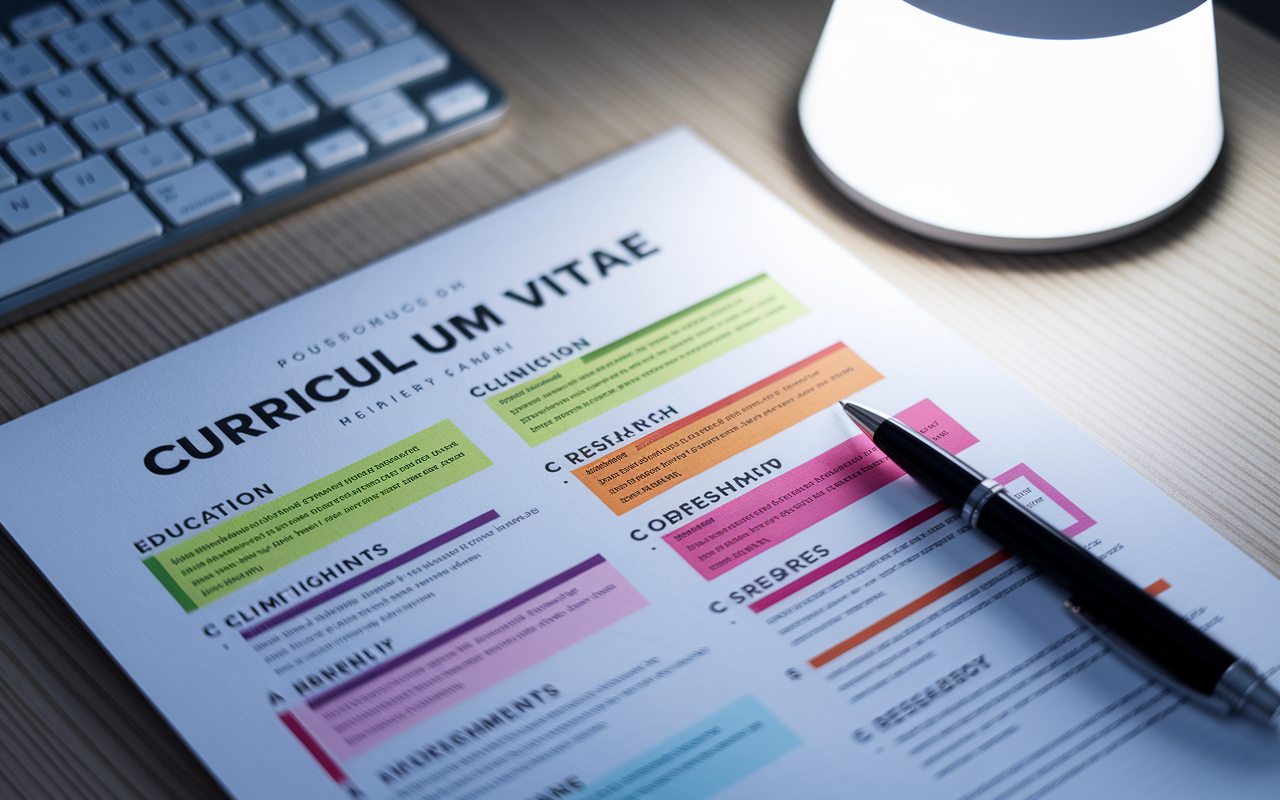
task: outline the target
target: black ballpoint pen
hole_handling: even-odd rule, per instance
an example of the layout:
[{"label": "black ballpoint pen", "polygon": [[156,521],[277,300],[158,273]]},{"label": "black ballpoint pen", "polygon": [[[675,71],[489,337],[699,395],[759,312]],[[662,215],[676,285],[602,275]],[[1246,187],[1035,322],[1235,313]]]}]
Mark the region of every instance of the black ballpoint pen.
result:
[{"label": "black ballpoint pen", "polygon": [[943,499],[962,510],[963,520],[1036,565],[1072,594],[1066,607],[1121,651],[1143,664],[1160,678],[1190,696],[1226,712],[1240,713],[1269,724],[1280,722],[1280,695],[1251,664],[1235,655],[1079,545],[1015,501],[996,480],[989,479],[902,422],[859,405],[844,402],[842,408],[888,458]]}]

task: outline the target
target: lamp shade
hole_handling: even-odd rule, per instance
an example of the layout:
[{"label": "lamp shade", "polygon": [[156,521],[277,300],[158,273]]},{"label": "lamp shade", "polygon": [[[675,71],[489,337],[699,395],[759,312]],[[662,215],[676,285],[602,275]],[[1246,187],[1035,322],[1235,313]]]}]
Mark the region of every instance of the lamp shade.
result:
[{"label": "lamp shade", "polygon": [[799,114],[802,131],[818,166],[839,189],[867,210],[916,233],[957,244],[988,249],[1019,251],[1065,250],[1103,243],[1142,230],[1173,212],[1200,185],[1221,152],[1223,137],[1212,0],[836,0],[800,92]]}]

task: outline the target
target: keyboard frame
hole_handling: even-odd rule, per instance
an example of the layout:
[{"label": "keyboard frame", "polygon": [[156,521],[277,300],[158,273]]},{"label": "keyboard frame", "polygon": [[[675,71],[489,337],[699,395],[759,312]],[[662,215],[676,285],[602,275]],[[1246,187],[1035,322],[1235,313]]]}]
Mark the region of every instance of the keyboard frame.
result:
[{"label": "keyboard frame", "polygon": [[[0,300],[0,329],[9,326],[77,298],[399,170],[488,133],[500,124],[510,105],[508,94],[463,58],[451,44],[428,26],[407,4],[389,0],[416,20],[420,32],[439,43],[450,55],[449,67],[443,72],[399,87],[416,103],[427,93],[471,77],[489,89],[488,105],[479,111],[443,125],[430,125],[424,134],[382,148],[372,143],[368,156],[317,173],[310,164],[304,181],[257,197],[239,181],[242,168],[290,150],[302,160],[302,144],[339,129],[353,126],[343,110],[328,110],[322,102],[317,120],[274,135],[259,129],[256,143],[209,160],[198,155],[174,128],[169,129],[193,151],[197,161],[212,160],[241,188],[244,199],[240,205],[176,229],[153,209],[165,227],[162,236],[66,271]],[[8,0],[0,25],[13,42],[9,21],[27,11],[48,5],[51,0]],[[148,205],[142,185],[129,175],[132,190]],[[291,81],[307,91],[302,78]],[[267,140],[273,147],[260,147]],[[64,74],[72,69],[62,64]],[[159,130],[148,124],[148,131]]]}]

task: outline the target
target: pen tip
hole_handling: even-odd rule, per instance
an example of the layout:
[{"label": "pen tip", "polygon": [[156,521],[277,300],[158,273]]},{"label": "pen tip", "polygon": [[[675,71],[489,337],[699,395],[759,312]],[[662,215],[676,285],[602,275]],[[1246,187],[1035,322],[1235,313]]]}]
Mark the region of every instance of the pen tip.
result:
[{"label": "pen tip", "polygon": [[867,407],[849,402],[842,402],[841,405],[846,414],[869,436],[873,437],[879,427],[885,420],[885,416]]}]

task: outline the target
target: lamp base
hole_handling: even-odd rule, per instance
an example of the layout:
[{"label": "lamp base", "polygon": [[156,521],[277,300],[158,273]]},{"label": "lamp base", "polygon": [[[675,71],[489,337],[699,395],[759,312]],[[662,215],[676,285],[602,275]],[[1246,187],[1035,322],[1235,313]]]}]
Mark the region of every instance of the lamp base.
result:
[{"label": "lamp base", "polygon": [[1159,224],[1185,207],[1194,197],[1203,183],[1165,209],[1143,219],[1112,229],[1056,238],[1021,238],[990,236],[966,231],[945,228],[912,218],[880,204],[861,194],[832,171],[806,142],[806,148],[819,171],[828,182],[842,194],[865,211],[911,233],[947,244],[980,250],[1007,253],[1043,254],[1073,251],[1107,244],[1138,234]]}]

